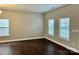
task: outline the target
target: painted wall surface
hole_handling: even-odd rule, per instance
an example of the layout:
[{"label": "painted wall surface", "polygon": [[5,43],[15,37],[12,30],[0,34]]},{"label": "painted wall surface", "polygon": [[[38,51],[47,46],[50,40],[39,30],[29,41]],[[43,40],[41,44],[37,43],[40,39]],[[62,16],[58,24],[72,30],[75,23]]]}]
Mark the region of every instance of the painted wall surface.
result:
[{"label": "painted wall surface", "polygon": [[28,38],[39,37],[43,36],[43,14],[35,13],[24,12],[16,11],[11,11],[3,10],[3,12],[4,13],[0,14],[0,18],[8,18],[10,22],[10,36],[8,37],[0,37],[0,40],[4,40],[11,39],[9,40],[14,39]]},{"label": "painted wall surface", "polygon": [[[59,9],[51,10],[51,11],[49,11],[49,12],[45,13],[45,16],[44,17],[45,17],[45,25],[44,26],[45,26],[45,29],[44,30],[45,30],[45,35],[48,36],[53,39],[51,39],[56,41],[65,45],[69,46],[68,46],[76,49],[79,50],[79,44],[78,44],[79,43],[79,5],[69,5],[69,6],[65,6],[66,7],[58,8]],[[58,22],[59,20],[58,19],[59,19],[59,17],[66,17],[67,16],[70,17],[70,38],[69,41],[64,40],[63,39],[59,37],[59,23]],[[48,21],[50,19],[50,17],[54,17],[55,20],[55,35],[54,36],[50,36],[48,35]],[[75,30],[78,30],[78,32],[75,31]],[[73,31],[74,30],[74,31]]]}]

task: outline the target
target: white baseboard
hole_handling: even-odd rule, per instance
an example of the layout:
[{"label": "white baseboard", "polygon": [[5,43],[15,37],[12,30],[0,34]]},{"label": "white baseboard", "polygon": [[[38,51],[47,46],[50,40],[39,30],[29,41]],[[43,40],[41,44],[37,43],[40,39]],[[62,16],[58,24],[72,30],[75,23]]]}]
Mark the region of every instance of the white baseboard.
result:
[{"label": "white baseboard", "polygon": [[5,40],[1,40],[0,43],[12,42],[17,41],[29,40],[40,39],[41,38],[45,38],[43,37],[35,37],[33,38],[29,38],[17,39]]},{"label": "white baseboard", "polygon": [[63,44],[51,39],[52,38],[46,37],[45,38],[51,41],[64,47],[68,49],[77,53],[79,53],[79,50],[76,49]]},{"label": "white baseboard", "polygon": [[63,44],[51,39],[51,38],[44,36],[43,37],[39,37],[29,38],[17,39],[5,40],[0,41],[0,43],[12,42],[17,41],[29,40],[33,40],[42,38],[46,38],[46,39],[51,41],[64,47],[77,53],[79,53],[79,51],[74,48],[68,46]]}]

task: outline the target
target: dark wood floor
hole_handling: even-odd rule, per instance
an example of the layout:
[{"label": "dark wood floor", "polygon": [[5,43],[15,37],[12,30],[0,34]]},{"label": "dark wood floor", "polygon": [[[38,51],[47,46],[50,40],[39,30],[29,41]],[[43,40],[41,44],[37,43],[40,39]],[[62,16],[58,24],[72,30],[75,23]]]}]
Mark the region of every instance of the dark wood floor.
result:
[{"label": "dark wood floor", "polygon": [[76,54],[78,53],[71,52],[70,50],[67,50],[67,49],[56,44],[43,38],[43,39],[30,40],[24,41],[14,42],[4,43],[0,44],[0,55],[68,55],[71,54],[69,55]]}]

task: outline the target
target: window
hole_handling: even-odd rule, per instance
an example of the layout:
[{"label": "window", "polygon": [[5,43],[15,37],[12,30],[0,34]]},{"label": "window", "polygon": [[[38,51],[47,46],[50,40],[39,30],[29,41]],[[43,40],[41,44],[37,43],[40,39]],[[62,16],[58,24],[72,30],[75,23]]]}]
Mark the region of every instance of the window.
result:
[{"label": "window", "polygon": [[48,34],[50,35],[54,35],[54,19],[49,19],[48,22]]},{"label": "window", "polygon": [[9,20],[7,19],[0,19],[0,36],[9,36]]},{"label": "window", "polygon": [[69,40],[69,19],[70,21],[69,17],[65,17],[63,18],[59,18],[59,36],[64,39],[67,40]]}]

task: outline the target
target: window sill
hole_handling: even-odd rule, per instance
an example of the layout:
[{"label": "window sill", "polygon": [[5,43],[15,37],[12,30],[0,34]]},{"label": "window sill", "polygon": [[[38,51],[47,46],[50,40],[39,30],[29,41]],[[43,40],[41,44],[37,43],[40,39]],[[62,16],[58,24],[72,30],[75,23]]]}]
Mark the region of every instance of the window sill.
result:
[{"label": "window sill", "polygon": [[0,38],[11,37],[8,35],[6,36],[0,36]]}]

